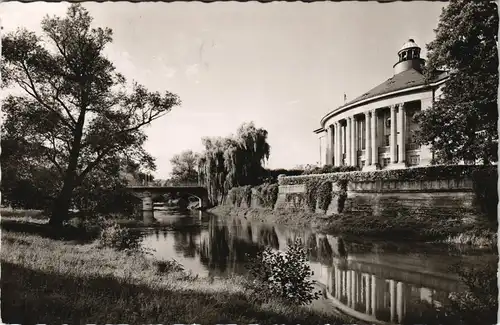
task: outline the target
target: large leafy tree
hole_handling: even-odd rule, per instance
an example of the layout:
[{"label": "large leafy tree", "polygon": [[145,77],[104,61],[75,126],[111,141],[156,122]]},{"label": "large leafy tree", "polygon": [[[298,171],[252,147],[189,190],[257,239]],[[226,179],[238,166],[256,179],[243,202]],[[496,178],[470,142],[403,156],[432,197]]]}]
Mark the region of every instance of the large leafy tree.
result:
[{"label": "large leafy tree", "polygon": [[75,187],[80,186],[89,174],[112,157],[136,161],[154,167],[153,159],[142,148],[146,137],[142,128],[167,113],[180,102],[177,96],[167,91],[163,94],[151,92],[137,83],[130,85],[103,53],[104,47],[112,41],[112,31],[108,28],[91,28],[92,17],[79,3],[69,6],[66,17],[46,17],[42,22],[43,35],[39,36],[24,29],[5,35],[2,39],[2,78],[4,85],[21,90],[21,95],[10,94],[3,103],[6,123],[5,136],[16,139],[22,139],[24,143],[37,149],[58,173],[60,181],[60,187],[54,200],[50,222],[55,225],[61,224],[67,217]]},{"label": "large leafy tree", "polygon": [[431,79],[437,70],[444,69],[449,72],[449,77],[443,89],[442,97],[436,101],[431,109],[425,110],[416,116],[421,128],[417,135],[420,143],[432,145],[438,163],[455,163],[461,160],[473,161],[480,159],[486,164],[497,161],[498,135],[497,123],[498,119],[497,101],[498,89],[498,11],[496,2],[487,0],[451,0],[441,13],[435,40],[427,45],[429,54],[425,74]]},{"label": "large leafy tree", "polygon": [[198,164],[198,155],[191,150],[187,150],[180,153],[181,154],[174,155],[170,161],[172,165],[171,179],[169,180],[173,183],[194,183],[198,181],[198,174],[197,170]]},{"label": "large leafy tree", "polygon": [[253,123],[245,123],[239,127],[235,136],[223,138],[206,138],[202,139],[205,149],[199,159],[199,169],[201,181],[207,188],[212,203],[217,204],[222,202],[230,189],[237,186],[256,185],[260,183],[265,173],[263,165],[269,157],[270,151],[270,147],[267,141],[267,130],[260,128],[256,128]]}]

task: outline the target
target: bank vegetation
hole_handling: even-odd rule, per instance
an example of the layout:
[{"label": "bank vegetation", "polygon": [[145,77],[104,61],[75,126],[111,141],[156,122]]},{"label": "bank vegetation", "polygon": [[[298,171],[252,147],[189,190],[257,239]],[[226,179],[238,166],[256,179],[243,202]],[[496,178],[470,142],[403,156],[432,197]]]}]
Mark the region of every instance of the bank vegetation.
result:
[{"label": "bank vegetation", "polygon": [[251,286],[248,279],[236,275],[228,278],[198,277],[186,271],[177,262],[157,260],[137,246],[129,245],[135,239],[124,236],[126,231],[114,225],[96,239],[85,242],[58,238],[50,238],[38,229],[29,228],[31,233],[3,229],[2,234],[1,267],[2,285],[2,320],[7,323],[31,324],[42,323],[193,323],[256,323],[265,324],[290,323],[341,324],[352,321],[307,307],[289,303],[286,299],[266,295],[269,299],[262,299],[262,295],[255,295],[255,286]]}]

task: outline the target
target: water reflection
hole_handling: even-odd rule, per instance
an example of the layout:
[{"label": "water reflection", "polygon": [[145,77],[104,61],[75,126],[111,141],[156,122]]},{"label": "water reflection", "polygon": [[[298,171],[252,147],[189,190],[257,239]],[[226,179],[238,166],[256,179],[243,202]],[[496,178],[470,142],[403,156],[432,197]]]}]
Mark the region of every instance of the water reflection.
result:
[{"label": "water reflection", "polygon": [[326,287],[328,296],[336,307],[355,317],[370,322],[405,323],[417,323],[423,319],[432,318],[437,308],[449,304],[448,293],[452,291],[461,291],[465,289],[457,275],[449,272],[449,265],[459,262],[474,263],[474,259],[483,257],[468,256],[465,260],[460,256],[450,256],[443,252],[423,255],[365,251],[358,252],[347,249],[348,244],[341,238],[326,234],[320,234],[309,231],[291,231],[285,227],[274,226],[237,219],[222,222],[214,216],[202,216],[171,215],[163,212],[155,212],[155,218],[160,225],[167,227],[145,230],[144,245],[155,249],[157,257],[168,259],[173,258],[182,263],[186,269],[201,275],[225,276],[233,273],[246,274],[245,264],[248,258],[247,254],[254,256],[262,246],[270,246],[277,250],[286,250],[289,243],[300,237],[310,251],[309,262],[314,273],[314,279]]}]

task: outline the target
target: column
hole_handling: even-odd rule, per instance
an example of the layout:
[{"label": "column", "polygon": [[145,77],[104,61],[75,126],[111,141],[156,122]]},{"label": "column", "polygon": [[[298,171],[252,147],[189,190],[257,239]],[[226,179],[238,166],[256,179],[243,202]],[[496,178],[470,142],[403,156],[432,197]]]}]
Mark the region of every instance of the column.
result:
[{"label": "column", "polygon": [[353,269],[351,272],[351,290],[352,294],[351,301],[352,308],[354,309],[356,305],[356,296],[357,288],[356,273]]},{"label": "column", "polygon": [[347,270],[342,270],[342,296],[346,296],[346,299],[348,295],[347,292]]},{"label": "column", "polygon": [[351,272],[349,269],[346,273],[347,277],[347,306],[350,307],[351,307],[352,301],[352,281]]},{"label": "column", "polygon": [[338,121],[334,123],[335,140],[334,147],[335,157],[335,161],[334,165],[337,166],[339,166],[340,162],[339,158],[340,158],[339,154],[340,138],[339,125]]},{"label": "column", "polygon": [[371,163],[371,138],[370,140],[371,134],[370,128],[371,124],[370,119],[370,114],[369,112],[365,112],[365,166],[367,167],[372,164]]},{"label": "column", "polygon": [[357,278],[357,284],[358,282],[357,291],[357,301],[360,303],[358,304],[362,304],[363,300],[363,275],[360,273],[358,273],[356,274]]},{"label": "column", "polygon": [[357,126],[356,119],[353,115],[352,120],[352,125],[351,144],[351,165],[353,166],[357,166],[357,160],[358,162],[357,153]]},{"label": "column", "polygon": [[341,153],[342,165],[346,165],[347,160],[346,153],[346,147],[347,143],[346,138],[347,133],[346,130],[347,126],[347,122],[345,119],[345,125],[342,126],[342,146]]},{"label": "column", "polygon": [[327,160],[327,164],[333,164],[335,154],[334,147],[335,138],[334,135],[334,126],[333,124],[329,126],[329,136],[328,140],[330,144],[329,149],[330,147],[330,156],[328,162]]},{"label": "column", "polygon": [[377,283],[375,275],[372,275],[371,278],[371,285],[372,283],[371,292],[371,311],[372,315],[374,315],[376,314],[377,306],[377,294],[376,296],[377,290]]},{"label": "column", "polygon": [[325,150],[325,157],[326,155],[325,164],[326,166],[330,160],[332,155],[331,153],[332,151],[330,139],[331,137],[331,130],[329,126],[326,127],[326,131]]},{"label": "column", "polygon": [[341,284],[340,277],[340,270],[337,268],[339,267],[334,266],[335,270],[335,287],[336,285],[335,292],[335,298],[340,299],[340,289],[341,291],[340,284]]},{"label": "column", "polygon": [[397,300],[396,304],[397,306],[398,322],[402,322],[404,315],[405,308],[404,303],[405,305],[404,298],[404,287],[402,282],[398,282],[397,285]]},{"label": "column", "polygon": [[351,118],[349,117],[347,118],[346,119],[346,164],[347,166],[351,165],[351,154],[350,156],[351,150],[351,126]]},{"label": "column", "polygon": [[370,314],[371,306],[371,276],[368,274],[366,274],[365,277],[366,286],[365,294],[365,298],[366,314]]},{"label": "column", "polygon": [[397,124],[398,132],[398,163],[401,164],[405,164],[406,159],[405,155],[406,151],[405,144],[405,109],[404,104],[400,104],[402,105],[399,105],[398,120]]},{"label": "column", "polygon": [[340,121],[337,122],[338,132],[338,144],[337,148],[338,152],[338,166],[341,166],[342,164],[342,140],[343,142],[342,135],[342,126],[340,122]]},{"label": "column", "polygon": [[[420,161],[419,166],[427,166],[431,164],[433,153],[432,155],[431,146],[429,145],[422,145],[420,148]],[[433,100],[432,97],[428,97],[430,98],[421,99],[421,110],[425,110],[431,108],[433,104]]]},{"label": "column", "polygon": [[393,322],[396,320],[396,290],[397,292],[396,284],[394,280],[390,280],[390,286],[389,290],[390,296],[390,321]]},{"label": "column", "polygon": [[391,164],[395,164],[397,161],[397,144],[396,139],[397,133],[396,124],[396,113],[397,105],[394,105],[390,107],[390,118],[391,122],[390,127],[391,132],[390,137],[390,160]]},{"label": "column", "polygon": [[378,154],[376,136],[376,124],[377,118],[376,111],[374,108],[371,112],[371,128],[370,126],[371,132],[371,152],[372,150],[371,157],[371,165],[376,166],[378,165]]},{"label": "column", "polygon": [[335,128],[335,124],[334,122],[331,126],[332,138],[331,142],[332,144],[332,150],[331,148],[332,154],[332,159],[331,161],[333,165],[335,165],[336,155],[335,149],[336,145],[336,137]]}]

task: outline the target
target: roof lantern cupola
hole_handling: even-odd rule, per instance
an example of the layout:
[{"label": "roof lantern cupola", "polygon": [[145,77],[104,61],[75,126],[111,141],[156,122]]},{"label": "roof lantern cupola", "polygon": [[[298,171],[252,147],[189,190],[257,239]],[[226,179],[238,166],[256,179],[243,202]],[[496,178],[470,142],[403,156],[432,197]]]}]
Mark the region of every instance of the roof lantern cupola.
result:
[{"label": "roof lantern cupola", "polygon": [[408,70],[413,69],[421,72],[425,62],[420,56],[421,48],[415,43],[414,39],[410,39],[406,41],[398,52],[399,61],[394,65],[394,75],[395,75]]}]

